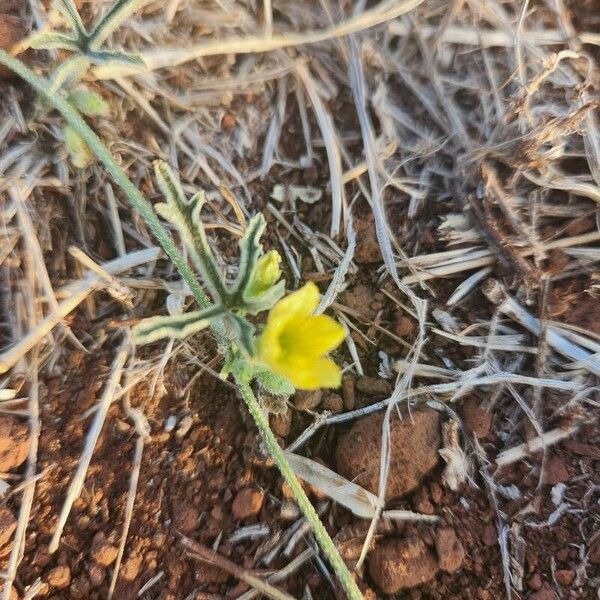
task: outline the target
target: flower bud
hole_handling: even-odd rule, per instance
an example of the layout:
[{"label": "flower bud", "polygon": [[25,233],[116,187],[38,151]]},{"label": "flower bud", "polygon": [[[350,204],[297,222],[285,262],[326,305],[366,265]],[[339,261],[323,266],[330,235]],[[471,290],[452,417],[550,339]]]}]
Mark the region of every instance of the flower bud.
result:
[{"label": "flower bud", "polygon": [[280,267],[281,257],[279,253],[275,250],[271,250],[265,254],[257,261],[247,292],[247,296],[255,298],[261,295],[270,289],[280,278],[282,274]]}]

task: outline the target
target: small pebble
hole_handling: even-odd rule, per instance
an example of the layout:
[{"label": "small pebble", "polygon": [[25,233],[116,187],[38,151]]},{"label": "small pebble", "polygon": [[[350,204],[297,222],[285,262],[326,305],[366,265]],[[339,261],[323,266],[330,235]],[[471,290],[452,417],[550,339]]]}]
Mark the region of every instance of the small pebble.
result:
[{"label": "small pebble", "polygon": [[180,422],[178,427],[176,431],[176,436],[180,439],[184,438],[190,430],[193,424],[193,420],[191,416],[187,414]]},{"label": "small pebble", "polygon": [[241,520],[256,516],[261,510],[264,503],[265,496],[263,492],[256,488],[249,487],[241,489],[234,499],[232,506],[232,512],[235,519]]}]

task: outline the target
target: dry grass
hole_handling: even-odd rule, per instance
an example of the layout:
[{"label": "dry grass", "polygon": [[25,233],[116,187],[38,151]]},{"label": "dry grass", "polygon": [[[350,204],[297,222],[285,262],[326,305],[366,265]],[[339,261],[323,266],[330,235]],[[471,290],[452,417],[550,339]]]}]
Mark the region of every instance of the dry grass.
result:
[{"label": "dry grass", "polygon": [[[281,250],[296,283],[302,278],[300,255],[311,255],[315,272],[333,277],[320,309],[332,306],[346,325],[367,338],[380,324],[366,323],[334,302],[350,273],[356,272],[352,206],[365,199],[373,212],[384,265],[380,278],[396,283],[395,296],[418,321],[418,335],[397,367],[398,377],[392,398],[361,411],[319,418],[290,449],[296,450],[322,426],[352,419],[373,410],[393,411],[398,404],[428,400],[444,406],[480,386],[492,391],[496,407],[511,405],[519,415],[501,425],[506,446],[494,464],[509,464],[572,434],[596,404],[599,339],[534,312],[541,289],[598,272],[600,230],[571,234],[580,220],[597,216],[600,199],[600,129],[598,113],[598,15],[589,18],[590,31],[579,30],[579,16],[561,0],[524,4],[520,13],[511,2],[474,0],[381,2],[368,9],[356,2],[355,12],[342,14],[336,2],[209,2],[174,0],[151,3],[114,35],[109,45],[143,53],[151,69],[140,73],[95,68],[85,79],[110,101],[111,115],[95,123],[99,134],[127,168],[129,177],[153,197],[150,162],[159,156],[179,167],[186,190],[208,187],[216,248],[220,229],[238,234],[245,218],[256,209],[250,188],[261,179],[286,183],[299,171],[328,164],[331,222],[315,232],[299,219],[292,205],[267,205]],[[4,390],[23,387],[32,439],[14,547],[6,580],[16,578],[35,488],[38,382],[74,348],[111,347],[120,336],[108,321],[148,315],[156,290],[168,290],[170,302],[182,307],[190,300],[185,289],[172,281],[173,269],[160,257],[142,221],[128,208],[97,165],[80,172],[69,167],[62,144],[59,118],[39,108],[33,121],[28,98],[1,81],[0,174],[1,247],[7,346],[0,356]],[[547,431],[539,406],[541,389],[562,390],[566,395],[564,411],[577,419],[567,429]],[[157,387],[168,360],[198,361],[187,343],[171,343],[159,364],[130,364],[136,380],[149,376]],[[476,365],[441,362],[433,351],[437,336],[477,349]],[[58,218],[68,219],[80,253],[74,262],[66,247],[51,246],[52,233],[47,226]],[[302,149],[299,158],[289,158],[281,143],[283,124],[289,114],[298,114]],[[99,321],[93,339],[76,339],[63,321],[73,310]],[[478,460],[490,493],[496,500],[493,464],[478,445],[464,439],[463,449]],[[475,322],[468,322],[460,306],[478,289],[490,300]],[[76,498],[102,417],[99,405],[77,482],[65,506]],[[521,590],[511,576],[510,545],[501,538],[508,596]],[[555,249],[563,249],[570,260],[556,273],[548,269],[548,258]],[[373,501],[376,508],[360,562],[366,557],[384,503]],[[432,229],[438,242],[435,254],[422,252],[422,232]],[[38,28],[50,18],[38,0],[28,1]],[[107,262],[95,254],[100,235],[117,258]],[[363,373],[354,342],[349,337],[350,370]],[[425,284],[443,278],[453,283],[441,297]],[[359,125],[346,123],[337,111],[353,105]],[[384,451],[379,497],[384,497],[389,455]],[[125,366],[121,360],[104,396],[111,396]],[[104,10],[106,3],[84,3],[85,16]],[[508,268],[513,274],[509,290],[496,281]],[[60,198],[65,208],[59,216],[46,198]],[[521,359],[524,352],[540,357],[535,369]],[[224,131],[223,122],[235,112],[235,131]],[[134,463],[139,467],[144,435],[141,431]],[[391,214],[402,216],[399,231],[387,221]],[[219,255],[223,268],[234,274],[229,257]],[[499,507],[501,532],[508,526]],[[587,294],[598,294],[592,278]],[[37,66],[49,68],[42,54]]]}]

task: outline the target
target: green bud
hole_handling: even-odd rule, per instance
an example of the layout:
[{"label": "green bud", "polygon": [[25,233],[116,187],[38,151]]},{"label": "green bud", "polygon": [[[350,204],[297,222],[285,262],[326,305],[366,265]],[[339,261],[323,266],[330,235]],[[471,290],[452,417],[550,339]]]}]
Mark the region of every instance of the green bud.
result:
[{"label": "green bud", "polygon": [[250,298],[255,298],[263,294],[271,288],[280,279],[282,272],[280,268],[281,258],[280,254],[275,250],[271,250],[262,256],[257,262],[247,291],[246,296]]},{"label": "green bud", "polygon": [[86,115],[91,117],[96,116],[106,116],[109,112],[109,106],[103,98],[98,94],[83,87],[73,90],[69,95],[69,101],[80,111]]},{"label": "green bud", "polygon": [[82,169],[86,167],[91,161],[92,157],[90,149],[84,141],[74,129],[69,126],[65,126],[63,130],[65,145],[72,163],[76,167]]}]

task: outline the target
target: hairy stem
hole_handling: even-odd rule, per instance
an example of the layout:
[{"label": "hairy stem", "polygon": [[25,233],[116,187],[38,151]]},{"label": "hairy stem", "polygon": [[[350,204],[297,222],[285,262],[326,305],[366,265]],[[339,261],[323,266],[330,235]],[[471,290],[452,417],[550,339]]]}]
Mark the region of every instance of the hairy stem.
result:
[{"label": "hairy stem", "polygon": [[266,416],[259,404],[249,384],[243,381],[237,380],[238,387],[247,406],[273,459],[287,484],[290,486],[296,502],[311,526],[318,544],[335,571],[348,598],[352,600],[362,600],[363,596],[336,548],[331,538],[325,529],[314,508],[305,493],[271,430]]},{"label": "hairy stem", "polygon": [[[15,72],[27,82],[57,110],[62,114],[66,121],[86,143],[125,194],[133,208],[139,212],[159,243],[173,263],[187,284],[200,306],[204,309],[212,304],[202,289],[193,272],[156,215],[151,204],[145,199],[118,164],[99,138],[75,109],[57,93],[47,93],[51,86],[49,82],[36,74],[20,61],[12,57],[4,51],[0,49],[0,62]],[[216,331],[217,336],[221,336],[223,332]]]}]

